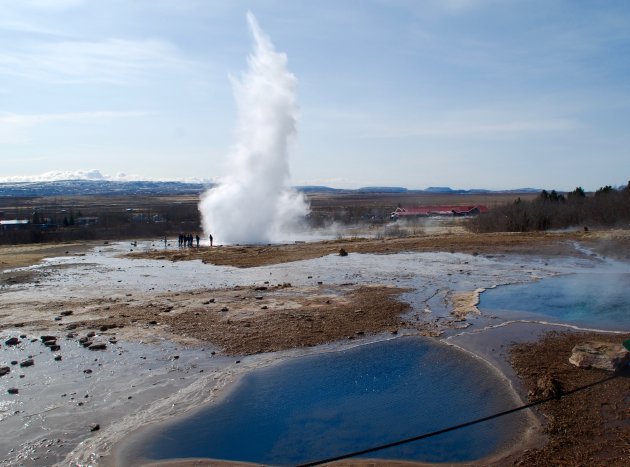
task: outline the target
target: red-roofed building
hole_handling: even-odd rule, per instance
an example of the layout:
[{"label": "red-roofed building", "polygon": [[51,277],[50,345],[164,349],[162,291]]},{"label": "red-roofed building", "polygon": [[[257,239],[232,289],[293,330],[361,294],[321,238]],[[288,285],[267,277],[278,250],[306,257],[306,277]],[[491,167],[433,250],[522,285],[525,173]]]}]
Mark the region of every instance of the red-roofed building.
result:
[{"label": "red-roofed building", "polygon": [[390,214],[391,219],[436,216],[450,216],[454,217],[467,216],[474,216],[488,211],[488,207],[481,205],[469,205],[465,206],[433,206],[411,207],[400,207]]}]

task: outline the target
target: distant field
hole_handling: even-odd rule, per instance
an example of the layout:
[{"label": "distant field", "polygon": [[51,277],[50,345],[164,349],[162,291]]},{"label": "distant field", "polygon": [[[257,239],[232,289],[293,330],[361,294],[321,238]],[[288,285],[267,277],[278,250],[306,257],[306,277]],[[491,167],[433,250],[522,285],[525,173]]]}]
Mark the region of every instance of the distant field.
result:
[{"label": "distant field", "polygon": [[525,192],[527,193],[489,193],[477,194],[423,193],[316,193],[308,196],[313,209],[345,206],[389,208],[393,211],[398,205],[407,206],[450,205],[484,205],[490,208],[512,202],[518,198],[525,200],[537,197],[538,193]]},{"label": "distant field", "polygon": [[[79,212],[85,216],[127,212],[127,209],[160,213],[165,213],[174,207],[195,211],[199,200],[198,195],[156,195],[152,196],[136,195],[124,195],[98,196],[83,195],[66,197],[62,196],[44,197],[0,197],[0,211],[5,212],[5,218],[23,218],[36,209],[54,217],[65,212]],[[313,210],[333,210],[341,208],[374,208],[391,212],[398,206],[457,205],[485,205],[490,208],[512,202],[518,198],[525,200],[535,198],[538,193],[497,193],[475,194],[421,193],[368,193],[336,192],[334,193],[313,193],[306,195]]]},{"label": "distant field", "polygon": [[[0,197],[0,211],[6,219],[27,219],[32,222],[51,225],[45,229],[32,227],[28,230],[11,232],[0,232],[0,243],[31,243],[36,242],[131,238],[141,236],[152,236],[175,235],[179,232],[199,232],[201,221],[198,209],[199,195],[184,194],[164,195],[152,195],[138,194],[118,195],[102,195],[20,197],[10,196]],[[331,193],[310,193],[306,195],[311,205],[311,212],[308,221],[312,227],[324,227],[332,222],[351,225],[358,224],[382,224],[388,222],[390,214],[399,206],[457,205],[484,205],[490,208],[512,202],[519,197],[524,200],[534,198],[538,194],[526,193],[448,194],[438,193],[375,193],[335,192]],[[98,218],[96,225],[80,225],[79,219],[87,217]]]}]

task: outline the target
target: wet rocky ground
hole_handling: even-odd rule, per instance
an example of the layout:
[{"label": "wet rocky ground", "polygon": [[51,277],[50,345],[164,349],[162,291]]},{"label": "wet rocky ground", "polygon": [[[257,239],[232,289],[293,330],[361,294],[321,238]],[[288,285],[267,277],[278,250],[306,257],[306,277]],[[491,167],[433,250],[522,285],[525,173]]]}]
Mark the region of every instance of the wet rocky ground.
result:
[{"label": "wet rocky ground", "polygon": [[[240,268],[212,264],[207,258],[168,261],[183,253],[175,247],[157,252],[155,242],[124,243],[100,245],[78,255],[63,255],[30,267],[6,270],[0,274],[0,368],[0,402],[0,462],[4,465],[49,465],[56,462],[96,462],[130,431],[216,399],[242,373],[290,356],[339,348],[410,333],[433,336],[477,354],[502,371],[525,399],[526,392],[508,363],[510,342],[535,342],[547,328],[525,323],[513,323],[476,309],[480,289],[601,267],[606,260],[573,244],[574,239],[562,238],[556,248],[548,238],[542,241],[548,254],[524,254],[525,239],[518,240],[516,250],[511,254],[507,240],[497,251],[481,250],[476,242],[466,254],[455,251],[410,252],[392,245],[392,255],[380,245],[378,254],[350,252],[344,257],[333,251],[279,264],[267,260],[271,253],[252,248],[249,254],[266,258],[258,267]],[[139,252],[143,258],[129,258],[122,255]]]}]

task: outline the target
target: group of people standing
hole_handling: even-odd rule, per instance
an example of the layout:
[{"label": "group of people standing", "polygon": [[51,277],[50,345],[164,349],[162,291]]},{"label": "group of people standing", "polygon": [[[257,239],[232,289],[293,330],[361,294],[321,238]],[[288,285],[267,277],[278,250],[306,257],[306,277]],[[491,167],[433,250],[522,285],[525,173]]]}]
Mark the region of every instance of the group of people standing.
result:
[{"label": "group of people standing", "polygon": [[[200,238],[198,234],[194,236],[190,233],[188,234],[180,233],[178,237],[178,247],[193,247],[193,242],[196,242],[197,249],[200,245]],[[211,234],[209,234],[209,244],[211,248],[213,245],[213,238]],[[165,246],[166,244],[166,237],[165,239]]]},{"label": "group of people standing", "polygon": [[193,235],[191,234],[186,234],[180,233],[178,239],[178,246],[181,247],[193,247],[193,241],[197,240],[196,241],[196,246],[199,247],[200,238],[198,234],[193,237]]}]

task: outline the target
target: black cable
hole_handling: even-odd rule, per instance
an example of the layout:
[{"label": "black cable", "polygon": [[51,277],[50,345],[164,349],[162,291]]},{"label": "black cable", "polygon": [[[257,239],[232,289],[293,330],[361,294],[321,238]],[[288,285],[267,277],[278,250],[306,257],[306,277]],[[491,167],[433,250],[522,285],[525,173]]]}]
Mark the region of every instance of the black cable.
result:
[{"label": "black cable", "polygon": [[545,403],[553,400],[557,400],[561,398],[606,382],[618,377],[618,373],[601,380],[564,392],[560,395],[538,400],[524,405],[488,416],[456,425],[446,428],[401,440],[337,456],[310,462],[299,464],[295,467],[310,467],[366,454],[401,445],[439,435],[448,432],[467,427],[476,424],[507,415]]}]

